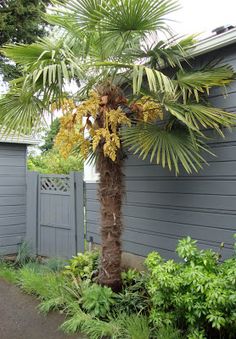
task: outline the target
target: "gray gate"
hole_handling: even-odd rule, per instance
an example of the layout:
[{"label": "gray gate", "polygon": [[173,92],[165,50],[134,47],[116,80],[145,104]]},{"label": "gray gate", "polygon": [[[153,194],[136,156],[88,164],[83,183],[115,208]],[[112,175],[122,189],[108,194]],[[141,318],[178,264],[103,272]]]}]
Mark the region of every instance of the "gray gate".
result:
[{"label": "gray gate", "polygon": [[82,174],[73,172],[69,175],[44,175],[33,172],[28,172],[27,189],[27,238],[33,247],[35,253],[39,255],[53,257],[61,257],[68,258],[75,254],[84,250],[84,220],[83,216],[84,212],[83,203],[83,181]]}]

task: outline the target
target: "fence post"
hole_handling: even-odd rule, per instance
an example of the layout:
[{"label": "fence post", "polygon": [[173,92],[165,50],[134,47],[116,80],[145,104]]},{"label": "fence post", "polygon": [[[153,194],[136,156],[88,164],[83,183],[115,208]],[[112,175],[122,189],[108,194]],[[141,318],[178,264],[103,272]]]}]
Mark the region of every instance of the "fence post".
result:
[{"label": "fence post", "polygon": [[84,243],[85,239],[84,234],[85,236],[84,217],[84,197],[83,176],[83,172],[76,172],[74,173],[75,183],[75,205],[76,231],[76,251],[79,252],[84,252]]},{"label": "fence post", "polygon": [[37,254],[37,239],[38,217],[38,173],[36,172],[27,172],[27,179],[26,183],[27,187],[26,210],[26,241],[30,243],[32,254],[38,255]]}]

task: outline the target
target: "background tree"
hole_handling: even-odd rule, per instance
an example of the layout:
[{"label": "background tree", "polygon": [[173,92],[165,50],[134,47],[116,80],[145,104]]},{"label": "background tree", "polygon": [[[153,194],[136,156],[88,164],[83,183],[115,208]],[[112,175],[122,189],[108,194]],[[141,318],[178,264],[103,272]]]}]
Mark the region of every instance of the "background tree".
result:
[{"label": "background tree", "polygon": [[39,147],[43,154],[36,155],[33,153],[28,154],[27,163],[28,170],[35,171],[46,174],[68,174],[72,171],[81,171],[83,168],[83,159],[79,153],[77,152],[66,157],[63,157],[59,151],[55,146],[55,139],[60,129],[60,122],[59,118],[55,118],[51,124],[49,129],[47,130],[43,139],[43,145]]},{"label": "background tree", "polygon": [[43,152],[46,152],[52,149],[54,145],[54,141],[60,129],[60,122],[59,118],[57,118],[53,120],[48,131],[46,133],[44,138],[44,142],[42,146],[40,146],[40,150]]},{"label": "background tree", "polygon": [[164,32],[167,36],[170,31],[165,21],[165,16],[179,7],[174,0],[105,0],[96,1],[68,0],[65,5],[55,9],[54,15],[48,16],[48,22],[59,26],[57,34],[28,46],[8,46],[2,52],[24,68],[24,78],[14,81],[10,91],[0,102],[0,121],[6,132],[13,130],[19,132],[28,133],[39,125],[45,109],[49,110],[53,101],[60,108],[64,103],[64,85],[70,81],[79,79],[82,85],[74,100],[80,104],[71,105],[71,109],[61,120],[61,128],[57,138],[57,144],[64,156],[77,149],[86,157],[90,156],[95,159],[100,177],[98,192],[101,208],[101,231],[102,245],[101,264],[98,280],[103,285],[107,285],[117,292],[121,287],[121,259],[122,207],[124,188],[123,164],[127,154],[127,149],[164,167],[174,170],[177,175],[181,169],[189,173],[202,167],[205,161],[203,153],[208,151],[204,129],[213,129],[223,136],[222,128],[235,124],[235,116],[211,105],[207,100],[211,88],[215,86],[225,86],[234,79],[234,72],[230,66],[215,67],[209,64],[197,69],[191,66],[191,61],[185,62],[188,52],[188,48],[193,42],[191,37],[178,42],[171,36],[165,42],[159,39],[157,32]]},{"label": "background tree", "polygon": [[[38,37],[42,37],[46,34],[45,29],[47,23],[43,20],[42,16],[42,12],[45,12],[45,6],[49,4],[50,0],[0,0],[0,47],[7,43],[31,43],[37,40]],[[0,71],[4,76],[4,80],[8,81],[20,75],[20,70],[16,66],[12,64],[5,58],[2,55],[0,58]]]},{"label": "background tree", "polygon": [[81,156],[77,155],[69,155],[66,159],[62,157],[58,150],[54,149],[39,155],[35,155],[31,154],[28,157],[27,162],[28,170],[35,171],[45,174],[68,174],[72,171],[79,171],[83,170],[83,160]]}]

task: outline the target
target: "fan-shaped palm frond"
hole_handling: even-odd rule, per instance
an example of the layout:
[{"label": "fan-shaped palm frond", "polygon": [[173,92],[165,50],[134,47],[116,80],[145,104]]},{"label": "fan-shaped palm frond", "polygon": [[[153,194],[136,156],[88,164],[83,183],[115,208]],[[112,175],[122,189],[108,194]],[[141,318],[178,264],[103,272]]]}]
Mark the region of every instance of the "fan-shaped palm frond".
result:
[{"label": "fan-shaped palm frond", "polygon": [[182,64],[183,60],[188,57],[190,48],[195,42],[196,35],[192,35],[182,38],[178,36],[171,37],[165,41],[161,40],[159,41],[157,34],[153,34],[150,38],[146,38],[143,43],[140,49],[139,45],[137,49],[133,49],[127,52],[134,56],[138,59],[142,58],[146,59],[146,64],[152,68],[158,69],[162,69],[169,66],[173,68],[173,67],[177,66],[182,70]]},{"label": "fan-shaped palm frond", "polygon": [[140,124],[134,127],[124,129],[122,133],[124,145],[128,147],[134,154],[138,154],[143,159],[150,157],[150,162],[154,161],[159,164],[164,168],[167,166],[170,171],[173,167],[177,175],[180,170],[180,166],[181,164],[188,174],[193,171],[197,171],[202,167],[202,163],[206,162],[200,153],[202,150],[209,152],[206,146],[193,134],[189,132],[186,128],[180,127],[177,129],[167,130],[156,125],[146,124]]},{"label": "fan-shaped palm frond", "polygon": [[198,103],[199,101],[199,94],[205,93],[206,91],[208,95],[210,89],[215,86],[225,86],[229,84],[235,77],[235,72],[231,66],[225,65],[226,66],[215,67],[210,69],[194,70],[190,70],[186,71],[182,69],[177,72],[176,75],[177,79],[177,83],[182,93],[183,100],[186,102],[193,95]]},{"label": "fan-shaped palm frond", "polygon": [[68,12],[74,15],[81,30],[93,31],[97,29],[108,32],[117,32],[121,34],[125,32],[145,32],[157,30],[166,30],[165,16],[170,13],[180,8],[176,0],[138,0],[140,1],[126,0],[120,1],[114,0],[69,0],[62,6],[59,2],[59,7],[53,10],[67,16]]},{"label": "fan-shaped palm frond", "polygon": [[[38,70],[43,73],[44,69],[48,69],[51,66],[60,65],[63,77],[67,80],[69,77],[69,70],[73,75],[75,71],[79,69],[78,65],[75,64],[74,59],[74,55],[71,51],[71,41],[65,40],[64,36],[52,36],[41,39],[36,43],[29,45],[15,45],[11,44],[6,46],[1,50],[4,55],[15,62],[25,67],[25,71],[33,73],[34,71]],[[64,69],[66,65],[68,70]],[[46,77],[46,73],[44,76]]]},{"label": "fan-shaped palm frond", "polygon": [[[83,78],[84,77],[82,69],[79,65],[73,53],[71,52],[70,47],[65,40],[64,37],[58,37],[54,39],[51,37],[42,39],[38,42],[30,45],[8,45],[3,49],[4,55],[22,66],[24,70],[24,80],[21,85],[30,93],[33,93],[48,100],[44,104],[50,103],[50,100],[61,98],[63,95],[63,86],[73,79]],[[14,90],[14,96],[15,94],[15,88]]]},{"label": "fan-shaped palm frond", "polygon": [[31,134],[33,129],[38,128],[43,118],[43,111],[45,107],[42,101],[38,98],[34,96],[32,92],[18,89],[14,89],[8,94],[3,97],[0,101],[0,125],[2,129],[1,132],[7,135],[13,131],[18,135],[23,134]]},{"label": "fan-shaped palm frond", "polygon": [[230,113],[223,110],[215,107],[202,105],[203,104],[193,103],[183,104],[175,102],[171,103],[165,103],[165,106],[169,113],[170,113],[190,128],[194,130],[199,130],[203,128],[211,128],[216,129],[222,136],[223,134],[221,126],[228,127],[233,126],[236,122],[236,118],[235,114]]}]

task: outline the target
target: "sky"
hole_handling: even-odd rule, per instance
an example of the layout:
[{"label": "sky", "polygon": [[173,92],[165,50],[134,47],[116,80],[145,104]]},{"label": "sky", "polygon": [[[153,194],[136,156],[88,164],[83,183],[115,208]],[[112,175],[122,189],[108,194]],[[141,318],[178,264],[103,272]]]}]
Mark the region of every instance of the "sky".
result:
[{"label": "sky", "polygon": [[170,19],[175,20],[175,22],[170,22],[170,26],[178,33],[181,34],[204,33],[204,36],[209,36],[214,28],[224,25],[229,24],[236,26],[236,0],[179,0],[179,2],[182,7],[180,10],[170,15]]}]

